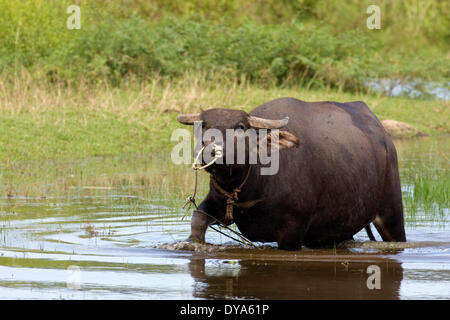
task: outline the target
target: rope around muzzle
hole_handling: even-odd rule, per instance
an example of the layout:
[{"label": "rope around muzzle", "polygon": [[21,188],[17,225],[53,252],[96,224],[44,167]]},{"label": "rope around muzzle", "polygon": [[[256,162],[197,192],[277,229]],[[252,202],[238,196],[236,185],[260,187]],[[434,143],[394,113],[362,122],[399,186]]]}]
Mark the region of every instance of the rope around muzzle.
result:
[{"label": "rope around muzzle", "polygon": [[[206,168],[210,166],[216,162],[219,158],[223,156],[222,150],[221,147],[215,152],[215,156],[214,157],[208,164],[201,166],[201,163],[198,163],[199,158],[206,146],[203,146],[199,151],[192,165],[192,169],[194,170],[195,175],[194,192],[192,196],[187,197],[185,202],[182,207],[184,210],[186,206],[191,203],[197,208],[196,201],[195,203],[195,198],[197,191],[198,175],[198,171]],[[182,219],[183,221],[187,213],[182,217],[181,221]],[[218,147],[217,145],[213,144],[213,146]],[[188,210],[190,209],[189,207]]]},{"label": "rope around muzzle", "polygon": [[[198,162],[200,156],[205,148],[205,146],[201,148],[193,162],[192,168],[195,174],[194,191],[193,195],[186,198],[186,200],[181,209],[185,209],[188,204],[193,204],[197,211],[215,220],[219,226],[237,235],[242,240],[239,240],[215,228],[211,225],[208,226],[215,231],[231,239],[247,246],[251,246],[255,248],[258,247],[240,233],[232,229],[225,224],[203,210],[199,210],[195,199],[197,191],[198,177],[198,171],[207,168],[216,162],[223,154],[221,147],[214,144],[215,148],[217,147],[214,158],[207,164],[202,166]],[[239,187],[234,189],[232,195],[219,186],[215,180],[211,177],[214,185],[221,193],[227,197],[227,210],[226,217],[228,221],[232,221],[233,217],[232,213],[233,205],[239,205],[234,201],[238,199],[237,193],[238,194],[250,175],[250,167],[243,182]],[[189,206],[181,220],[184,220],[190,208]],[[256,200],[256,202],[251,200],[252,204],[257,202],[260,200]]]}]

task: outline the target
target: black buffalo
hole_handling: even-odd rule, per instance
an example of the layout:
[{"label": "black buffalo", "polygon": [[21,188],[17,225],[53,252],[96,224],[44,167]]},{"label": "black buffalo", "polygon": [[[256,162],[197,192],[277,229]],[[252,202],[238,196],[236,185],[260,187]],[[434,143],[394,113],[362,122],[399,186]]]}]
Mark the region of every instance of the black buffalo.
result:
[{"label": "black buffalo", "polygon": [[261,175],[260,169],[263,164],[214,164],[207,168],[211,178],[210,191],[192,216],[190,240],[204,241],[207,227],[218,221],[228,224],[235,222],[241,233],[251,240],[262,242],[277,242],[280,249],[297,250],[304,246],[328,245],[350,239],[362,229],[373,223],[384,241],[406,241],[404,226],[401,192],[396,151],[391,139],[378,119],[363,102],[306,102],[291,98],[280,98],[256,107],[248,114],[242,110],[212,109],[196,114],[179,114],[178,121],[184,124],[192,124],[196,121],[202,121],[204,129],[215,128],[225,133],[225,129],[243,129],[256,128],[279,129],[279,169],[276,175]]}]

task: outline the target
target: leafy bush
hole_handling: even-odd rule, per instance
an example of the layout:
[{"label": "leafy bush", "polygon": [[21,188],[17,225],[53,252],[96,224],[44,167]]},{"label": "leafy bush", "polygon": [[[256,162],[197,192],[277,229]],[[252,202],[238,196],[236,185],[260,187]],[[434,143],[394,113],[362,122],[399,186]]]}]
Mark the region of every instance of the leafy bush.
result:
[{"label": "leafy bush", "polygon": [[[438,46],[423,50],[427,58],[406,50],[394,50],[389,46],[384,34],[375,32],[369,33],[366,28],[355,29],[343,27],[341,21],[342,9],[335,1],[329,6],[338,12],[331,27],[317,21],[324,16],[322,0],[285,1],[280,4],[269,3],[245,7],[252,19],[246,19],[240,11],[243,2],[239,0],[222,1],[215,7],[212,1],[151,1],[132,0],[117,2],[93,1],[81,2],[82,27],[79,31],[66,29],[67,8],[73,1],[0,0],[0,72],[15,74],[21,68],[25,68],[38,79],[63,80],[74,80],[82,78],[94,81],[108,80],[117,85],[129,76],[147,79],[156,74],[169,77],[177,77],[189,72],[218,73],[230,78],[243,79],[262,84],[299,84],[318,87],[328,86],[351,90],[362,90],[368,78],[393,78],[400,79],[417,78],[440,80],[448,78],[449,60]],[[257,16],[263,11],[271,12],[265,24],[258,21]],[[434,29],[424,21],[421,25],[424,34]],[[360,5],[355,5],[353,10],[366,19]],[[436,5],[422,20],[429,21],[428,15],[436,16]],[[235,17],[240,22],[230,22],[226,17]],[[308,21],[302,24],[301,17],[309,17]],[[288,23],[272,23],[283,21],[292,18]],[[447,31],[442,31],[440,37],[444,37]],[[276,12],[284,13],[277,16]]]}]

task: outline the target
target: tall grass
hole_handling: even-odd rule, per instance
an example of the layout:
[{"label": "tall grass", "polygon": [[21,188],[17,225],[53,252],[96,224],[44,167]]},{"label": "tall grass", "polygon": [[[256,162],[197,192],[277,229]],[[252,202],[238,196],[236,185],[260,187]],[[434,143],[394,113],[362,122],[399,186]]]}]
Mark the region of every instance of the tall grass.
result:
[{"label": "tall grass", "polygon": [[439,177],[428,175],[426,171],[415,175],[411,184],[407,184],[405,188],[403,197],[405,214],[406,221],[411,222],[418,222],[423,220],[428,221],[432,219],[438,221],[444,221],[450,211],[450,189],[449,191],[450,179],[449,170],[447,169],[439,173]]},{"label": "tall grass", "polygon": [[432,140],[425,139],[406,141],[395,141],[400,157],[399,163],[401,172],[401,179],[403,186],[403,201],[406,221],[414,223],[435,220],[441,222],[445,222],[450,211],[450,188],[449,144],[448,137],[443,136]]}]

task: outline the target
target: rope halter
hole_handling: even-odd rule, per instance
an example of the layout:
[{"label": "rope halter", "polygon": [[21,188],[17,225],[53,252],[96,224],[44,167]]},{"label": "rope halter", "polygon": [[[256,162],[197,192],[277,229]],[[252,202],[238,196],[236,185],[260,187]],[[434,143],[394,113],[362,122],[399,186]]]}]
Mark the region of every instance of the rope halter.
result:
[{"label": "rope halter", "polygon": [[216,162],[219,158],[223,157],[223,150],[222,146],[212,143],[213,148],[214,152],[214,157],[209,163],[202,166],[199,162],[200,155],[202,155],[203,151],[206,147],[207,146],[203,146],[199,151],[193,163],[192,168],[195,170],[201,170],[206,168],[210,166]]}]

